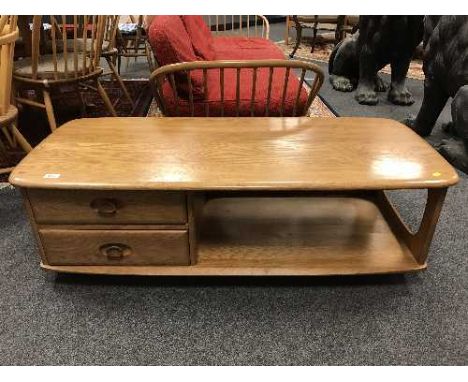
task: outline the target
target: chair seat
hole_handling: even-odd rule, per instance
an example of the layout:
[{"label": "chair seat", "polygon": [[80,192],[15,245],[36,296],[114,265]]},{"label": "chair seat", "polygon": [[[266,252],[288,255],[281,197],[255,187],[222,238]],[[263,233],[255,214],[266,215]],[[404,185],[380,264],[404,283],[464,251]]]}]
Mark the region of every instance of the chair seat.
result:
[{"label": "chair seat", "polygon": [[273,42],[264,38],[232,37],[227,37],[223,36],[213,38],[213,48],[216,61],[217,60],[249,60],[272,59],[284,59],[284,52]]},{"label": "chair seat", "polygon": [[[37,69],[38,78],[43,79],[62,79],[74,77],[73,76],[76,71],[79,76],[85,75],[90,72],[90,65],[91,63],[89,57],[86,58],[86,62],[84,66],[82,54],[78,56],[77,66],[75,68],[75,64],[73,54],[67,54],[67,66],[68,76],[65,72],[65,60],[63,54],[57,54],[57,71],[54,70],[54,55],[44,55],[40,57]],[[32,62],[31,58],[24,58],[26,59],[19,60],[15,62],[14,75],[18,77],[32,78]]]},{"label": "chair seat", "polygon": [[119,30],[121,34],[130,35],[132,34],[135,35],[137,31],[140,27],[137,23],[120,23],[118,26]]},{"label": "chair seat", "polygon": [[[300,26],[304,29],[311,29],[315,27],[315,23],[304,22],[300,22]],[[292,23],[292,27],[296,27],[296,26],[295,22],[293,25]]]}]

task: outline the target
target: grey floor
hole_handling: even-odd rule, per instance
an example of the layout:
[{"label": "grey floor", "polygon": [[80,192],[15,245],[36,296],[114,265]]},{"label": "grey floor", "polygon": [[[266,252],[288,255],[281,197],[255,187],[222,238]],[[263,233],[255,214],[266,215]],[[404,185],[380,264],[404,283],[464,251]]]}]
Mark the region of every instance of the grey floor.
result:
[{"label": "grey floor", "polygon": [[[449,191],[429,256],[429,269],[419,274],[364,277],[282,278],[142,278],[57,275],[43,272],[39,267],[37,249],[17,191],[8,187],[0,189],[0,275],[0,365],[7,365],[324,365],[356,365],[360,364],[463,365],[468,358],[468,242],[467,207],[468,177],[461,174],[461,182]],[[411,226],[417,224],[424,202],[424,195],[422,191],[393,192],[391,196]]]}]

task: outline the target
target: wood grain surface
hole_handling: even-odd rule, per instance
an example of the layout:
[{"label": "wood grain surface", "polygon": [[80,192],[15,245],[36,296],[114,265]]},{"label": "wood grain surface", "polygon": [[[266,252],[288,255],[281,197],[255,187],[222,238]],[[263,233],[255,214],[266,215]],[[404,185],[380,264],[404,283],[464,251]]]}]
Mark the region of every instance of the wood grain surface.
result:
[{"label": "wood grain surface", "polygon": [[184,192],[121,191],[68,190],[28,189],[28,194],[36,221],[41,224],[156,224],[160,223],[171,224],[183,223],[187,221],[186,201]]},{"label": "wood grain surface", "polygon": [[[165,230],[161,231],[141,230],[81,230],[77,229],[67,230],[56,228],[54,229],[40,229],[39,233],[44,247],[48,264],[56,265],[110,265],[114,266],[135,265],[189,265],[188,235],[187,231]],[[108,256],[105,250],[112,246],[125,248],[125,252],[120,256],[110,251]]]},{"label": "wood grain surface", "polygon": [[145,266],[139,267],[79,266],[67,267],[42,264],[45,269],[66,272],[141,275],[334,275],[379,274],[418,271],[426,268],[426,264],[418,264],[404,241],[395,236],[375,203],[365,199],[336,197],[324,198],[224,198],[209,200],[205,206],[199,226],[200,233],[197,244],[197,262],[189,266]]},{"label": "wood grain surface", "polygon": [[99,118],[75,120],[66,124],[52,134],[29,154],[12,173],[9,180],[16,186],[38,188],[87,189],[166,190],[336,190],[369,189],[426,188],[448,187],[458,181],[458,174],[431,146],[407,127],[393,120],[373,118]]}]

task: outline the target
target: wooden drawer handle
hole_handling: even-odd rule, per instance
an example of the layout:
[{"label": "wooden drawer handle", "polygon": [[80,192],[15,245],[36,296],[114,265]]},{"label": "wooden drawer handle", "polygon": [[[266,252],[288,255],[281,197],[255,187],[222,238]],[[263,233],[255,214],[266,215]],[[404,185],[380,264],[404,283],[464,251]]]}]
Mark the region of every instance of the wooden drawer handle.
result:
[{"label": "wooden drawer handle", "polygon": [[99,215],[107,217],[114,216],[117,212],[119,208],[119,204],[116,199],[108,198],[97,198],[99,199],[94,199],[90,204],[91,208],[95,210]]},{"label": "wooden drawer handle", "polygon": [[128,256],[132,254],[132,248],[124,244],[118,243],[108,243],[110,244],[105,244],[100,247],[100,252],[110,260],[117,260],[121,259],[126,256]]}]

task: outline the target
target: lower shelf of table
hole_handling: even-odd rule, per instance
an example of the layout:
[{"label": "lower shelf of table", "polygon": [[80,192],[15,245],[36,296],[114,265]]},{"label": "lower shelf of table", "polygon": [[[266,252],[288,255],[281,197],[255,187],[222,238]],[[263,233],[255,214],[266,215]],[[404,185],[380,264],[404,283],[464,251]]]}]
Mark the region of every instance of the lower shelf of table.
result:
[{"label": "lower shelf of table", "polygon": [[198,244],[196,264],[185,266],[101,266],[95,265],[55,266],[43,264],[44,269],[60,272],[120,275],[185,275],[190,276],[285,275],[348,275],[398,273],[418,271],[426,268],[426,264],[418,264],[408,248],[403,241],[396,237],[376,204],[368,200],[351,197],[297,198],[243,197],[239,198],[223,198],[211,200],[205,205],[199,225],[200,234]]},{"label": "lower shelf of table", "polygon": [[54,266],[41,264],[42,268],[48,271],[63,273],[82,274],[134,276],[318,276],[361,275],[403,273],[408,273],[420,271],[426,269],[426,264],[422,265],[414,264],[391,269],[385,269],[381,268],[372,270],[335,268],[329,271],[319,267],[302,268],[296,267],[229,267],[225,268],[191,265],[193,266],[127,266],[123,267],[117,266]]}]

